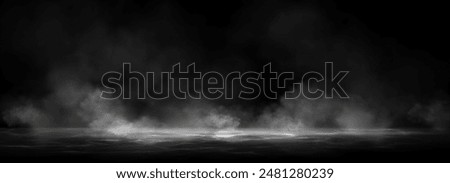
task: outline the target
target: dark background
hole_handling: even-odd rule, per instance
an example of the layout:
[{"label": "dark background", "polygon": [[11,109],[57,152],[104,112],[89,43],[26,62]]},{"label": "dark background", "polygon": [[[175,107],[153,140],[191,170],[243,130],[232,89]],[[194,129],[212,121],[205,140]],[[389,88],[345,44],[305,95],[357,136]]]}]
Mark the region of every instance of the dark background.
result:
[{"label": "dark background", "polygon": [[[52,95],[58,91],[59,84],[74,80],[87,86],[100,87],[100,78],[103,73],[112,70],[120,71],[123,62],[131,62],[135,71],[169,71],[172,65],[179,62],[185,65],[196,61],[198,71],[218,71],[224,74],[233,71],[258,71],[270,61],[277,72],[290,71],[300,74],[312,70],[322,71],[324,61],[333,61],[338,70],[350,70],[350,77],[343,83],[351,97],[376,114],[385,113],[393,120],[389,128],[431,130],[436,125],[425,117],[421,117],[421,112],[433,115],[444,130],[430,136],[408,136],[387,141],[395,148],[364,149],[384,143],[364,140],[318,154],[311,152],[287,155],[276,147],[257,156],[231,156],[226,153],[219,159],[221,155],[178,153],[152,157],[146,156],[146,147],[140,147],[134,152],[124,151],[120,148],[103,145],[92,147],[92,153],[72,155],[52,153],[58,146],[49,145],[35,151],[35,157],[23,151],[9,151],[4,161],[51,162],[69,161],[74,162],[140,162],[144,161],[181,162],[291,162],[295,160],[305,162],[431,162],[446,161],[448,154],[448,128],[449,97],[448,24],[449,10],[444,1],[254,1],[20,1],[2,1],[0,5],[0,35],[1,89],[0,108],[2,112],[0,127],[5,128],[32,127],[26,123],[9,122],[5,115],[12,106],[31,103],[54,116],[56,120],[50,127],[80,127],[64,120],[73,117],[74,109],[52,101]],[[147,100],[122,101],[129,119],[147,115],[149,110],[161,120],[171,115],[164,110],[187,101],[167,100],[158,102]],[[280,101],[261,98],[252,101],[230,100],[220,100],[212,102],[227,108],[243,109],[251,115],[241,115],[243,127],[251,126],[255,118],[273,105],[279,105]],[[2,143],[29,143],[34,137],[18,138],[14,134],[11,141],[6,140]],[[233,144],[217,142],[220,147],[238,147]],[[346,144],[346,139],[336,138],[336,144]],[[114,155],[101,154],[112,150],[121,152]],[[84,143],[86,139],[73,139],[75,144]],[[437,112],[431,106],[435,103],[439,103]],[[17,134],[28,134],[26,128]],[[328,124],[324,127],[333,127],[337,124]],[[247,149],[245,144],[237,149]],[[198,148],[210,145],[206,142]],[[62,139],[61,143],[71,143]]]},{"label": "dark background", "polygon": [[[110,70],[121,70],[121,62],[128,61],[134,64],[133,69],[143,71],[169,71],[172,64],[179,62],[185,64],[196,62],[200,71],[216,71],[227,73],[235,70],[244,71],[259,71],[266,63],[271,62],[274,70],[301,73],[311,70],[321,70],[325,61],[333,61],[338,69],[351,71],[350,81],[344,83],[351,94],[370,100],[392,101],[409,107],[415,103],[425,103],[435,100],[444,101],[448,99],[449,85],[447,45],[448,38],[447,13],[444,3],[440,2],[344,1],[222,1],[218,2],[164,1],[19,1],[2,1],[1,6],[1,32],[0,37],[2,70],[0,77],[3,88],[1,92],[2,110],[8,109],[15,101],[23,99],[35,100],[44,98],[54,91],[52,75],[56,70],[84,82],[99,87],[101,74]],[[256,111],[276,101],[261,98],[253,101],[218,101],[227,106],[234,104],[249,106]],[[139,101],[129,101],[126,105],[137,113],[142,106],[163,105]],[[103,50],[113,46],[113,54]],[[425,126],[420,124],[413,124],[414,128]],[[7,127],[6,123],[1,121],[0,126]],[[285,17],[277,23],[277,17]],[[401,115],[396,116],[400,119],[406,118]],[[399,121],[398,126],[406,126]],[[405,113],[406,109],[397,113]]]}]

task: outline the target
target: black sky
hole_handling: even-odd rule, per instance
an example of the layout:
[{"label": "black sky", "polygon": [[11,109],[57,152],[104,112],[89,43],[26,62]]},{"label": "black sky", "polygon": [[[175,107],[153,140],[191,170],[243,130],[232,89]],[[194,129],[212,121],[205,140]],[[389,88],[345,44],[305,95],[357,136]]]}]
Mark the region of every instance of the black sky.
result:
[{"label": "black sky", "polygon": [[[2,66],[0,80],[3,86],[1,93],[1,108],[3,112],[19,101],[40,101],[55,92],[55,86],[69,78],[100,88],[100,76],[108,70],[120,70],[122,62],[131,62],[139,71],[168,71],[173,64],[179,62],[185,64],[196,62],[201,72],[215,70],[221,72],[260,70],[266,63],[271,62],[275,70],[301,73],[310,70],[321,70],[324,61],[334,61],[338,68],[351,71],[352,75],[346,84],[353,96],[359,97],[374,108],[384,108],[401,114],[395,116],[396,120],[406,119],[413,107],[418,104],[426,106],[435,101],[442,101],[447,105],[449,89],[448,34],[448,12],[443,2],[342,1],[338,2],[330,1],[319,2],[313,1],[208,1],[204,2],[180,1],[30,1],[2,1],[0,11],[0,58]],[[156,104],[150,101],[129,101],[124,104],[136,117],[157,106],[169,106],[178,101],[167,101]],[[224,106],[249,106],[258,113],[268,106],[280,102],[261,99],[253,101],[217,101]],[[396,125],[422,127],[422,125],[401,122]],[[0,126],[7,126],[3,118]]]}]

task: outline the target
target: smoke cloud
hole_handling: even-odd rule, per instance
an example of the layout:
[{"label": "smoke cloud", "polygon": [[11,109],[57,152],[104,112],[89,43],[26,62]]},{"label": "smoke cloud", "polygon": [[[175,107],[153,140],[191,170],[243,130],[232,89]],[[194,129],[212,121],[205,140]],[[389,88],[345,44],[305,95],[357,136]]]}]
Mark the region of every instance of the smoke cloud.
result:
[{"label": "smoke cloud", "polygon": [[[380,36],[371,32],[350,15],[332,14],[318,4],[309,3],[301,4],[268,1],[258,5],[251,3],[231,12],[226,20],[219,19],[212,21],[205,17],[192,15],[178,3],[173,2],[149,4],[143,7],[132,3],[121,8],[98,2],[74,4],[62,3],[45,3],[21,7],[3,13],[2,22],[12,24],[2,31],[2,37],[15,30],[20,30],[7,41],[2,53],[10,53],[14,59],[27,64],[10,66],[17,72],[3,71],[6,80],[13,83],[11,89],[5,93],[2,102],[3,121],[10,127],[24,126],[31,127],[86,127],[105,130],[115,134],[120,134],[145,128],[196,128],[219,129],[254,128],[287,129],[337,128],[348,129],[399,128],[425,128],[444,129],[449,127],[450,118],[448,97],[436,95],[437,91],[447,91],[447,85],[430,92],[440,80],[441,73],[433,73],[434,68],[448,68],[448,64],[426,54],[416,53],[395,42],[387,44],[379,40]],[[123,62],[130,62],[136,70],[143,72],[156,72],[169,71],[172,65],[179,62],[185,65],[195,62],[201,71],[215,71],[226,73],[236,70],[241,71],[256,70],[269,61],[275,70],[302,73],[312,70],[321,71],[324,61],[333,61],[338,68],[350,71],[349,79],[343,83],[348,91],[351,99],[295,99],[240,101],[179,100],[169,99],[160,101],[146,100],[106,100],[100,98],[101,85],[100,80],[102,74],[108,71],[120,71]],[[435,64],[423,65],[423,59]],[[415,78],[418,72],[426,72],[419,78]],[[36,10],[26,14],[30,9]]]}]

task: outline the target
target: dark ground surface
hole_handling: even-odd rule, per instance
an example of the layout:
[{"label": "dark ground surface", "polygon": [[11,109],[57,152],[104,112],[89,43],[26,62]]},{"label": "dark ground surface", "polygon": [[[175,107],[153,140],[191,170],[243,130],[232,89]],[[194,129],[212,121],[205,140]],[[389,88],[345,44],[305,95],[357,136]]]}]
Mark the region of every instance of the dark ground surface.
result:
[{"label": "dark ground surface", "polygon": [[442,132],[416,132],[412,133],[403,131],[345,133],[317,133],[289,135],[254,133],[239,133],[239,135],[226,135],[209,134],[182,136],[173,137],[172,133],[133,134],[126,137],[113,135],[102,135],[100,132],[86,129],[45,129],[41,130],[21,129],[0,129],[0,147],[1,157],[0,162],[449,162],[450,150],[450,135]]}]

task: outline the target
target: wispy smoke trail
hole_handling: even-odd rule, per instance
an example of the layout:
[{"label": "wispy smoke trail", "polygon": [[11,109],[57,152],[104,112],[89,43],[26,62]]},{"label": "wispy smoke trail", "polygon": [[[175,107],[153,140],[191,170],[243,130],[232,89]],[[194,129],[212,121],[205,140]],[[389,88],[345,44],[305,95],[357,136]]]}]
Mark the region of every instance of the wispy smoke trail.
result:
[{"label": "wispy smoke trail", "polygon": [[[163,106],[166,117],[162,119],[149,115],[143,115],[132,119],[120,100],[107,100],[100,98],[100,90],[88,85],[69,80],[55,86],[54,92],[44,99],[33,101],[20,102],[3,112],[3,117],[11,126],[20,125],[27,125],[33,127],[87,127],[105,130],[117,134],[135,131],[141,128],[195,128],[228,129],[239,128],[242,114],[251,112],[231,110],[226,107],[205,101],[191,101],[181,105],[177,104]],[[319,99],[315,100],[307,99],[281,99],[279,103],[270,105],[253,118],[257,121],[251,127],[260,128],[297,130],[302,129],[327,128],[360,129],[387,128],[391,127],[395,120],[388,113],[389,108],[374,106],[359,98],[355,97],[347,100],[337,99]],[[417,104],[410,109],[408,116],[413,119],[422,120],[436,128],[446,127],[450,119],[448,104],[440,100],[426,106]]]},{"label": "wispy smoke trail", "polygon": [[421,120],[432,126],[433,128],[438,129],[447,129],[450,125],[450,104],[448,101],[440,99],[440,100],[433,101],[429,104],[427,105],[419,104],[413,105],[415,106],[411,108],[408,113],[413,120]]},{"label": "wispy smoke trail", "polygon": [[306,99],[297,99],[293,100],[287,99],[282,99],[280,104],[271,106],[266,108],[262,115],[258,117],[259,124],[273,128],[286,128],[290,129],[315,128],[332,128],[355,129],[365,129],[389,127],[390,119],[379,109],[370,108],[368,104],[361,100],[355,99],[349,99],[345,100],[339,99],[318,99],[314,100]]},{"label": "wispy smoke trail", "polygon": [[[196,26],[187,25],[183,13],[169,3],[157,6],[150,18],[133,20],[124,25],[109,25],[109,17],[99,16],[114,10],[99,8],[98,13],[94,4],[86,4],[88,15],[79,22],[87,21],[86,27],[75,33],[71,30],[66,29],[74,18],[64,14],[66,6],[57,4],[48,7],[45,14],[37,16],[34,24],[22,23],[16,27],[26,30],[26,35],[36,35],[36,38],[13,37],[14,44],[37,59],[31,61],[44,69],[42,90],[46,90],[46,95],[35,97],[22,96],[26,99],[16,99],[2,111],[2,118],[11,126],[50,127],[86,127],[105,130],[116,134],[120,134],[145,128],[194,128],[227,129],[252,127],[257,128],[284,129],[337,128],[351,129],[409,127],[419,124],[438,129],[449,127],[450,115],[449,100],[444,97],[431,100],[427,97],[423,98],[429,102],[417,102],[420,95],[408,94],[418,85],[423,84],[407,77],[417,73],[406,71],[399,73],[394,72],[409,69],[401,64],[393,64],[392,74],[385,76],[378,73],[377,63],[387,63],[383,49],[372,43],[373,38],[352,29],[360,25],[338,26],[320,9],[306,5],[277,4],[273,1],[260,6],[244,8],[241,15],[231,23],[233,28],[216,31],[217,35],[202,38]],[[132,62],[134,68],[154,72],[164,71],[177,62],[187,63],[196,62],[198,66],[206,70],[228,71],[221,68],[241,69],[255,67],[266,64],[269,59],[281,71],[303,72],[307,70],[317,70],[327,58],[349,71],[353,77],[346,85],[350,91],[350,99],[289,100],[285,99],[256,106],[243,106],[238,100],[232,105],[226,102],[201,100],[197,101],[175,101],[171,99],[164,101],[133,101],[105,100],[100,98],[99,79],[104,72],[117,69],[125,62]],[[216,41],[222,41],[212,48],[209,47],[210,39],[220,37]],[[207,31],[218,29],[204,25]],[[395,44],[390,46],[400,49],[405,49]],[[402,73],[403,79],[395,78]],[[405,100],[399,96],[409,96]],[[397,88],[403,88],[408,91],[402,91]]]}]

